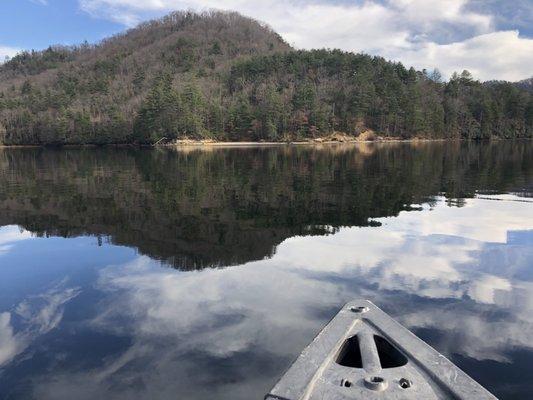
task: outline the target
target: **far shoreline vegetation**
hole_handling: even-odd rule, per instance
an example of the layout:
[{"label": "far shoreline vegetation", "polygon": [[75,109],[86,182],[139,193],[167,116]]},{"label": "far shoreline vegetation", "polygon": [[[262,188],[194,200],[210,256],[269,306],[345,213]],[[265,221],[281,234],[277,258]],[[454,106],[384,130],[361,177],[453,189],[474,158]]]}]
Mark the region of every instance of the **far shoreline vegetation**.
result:
[{"label": "far shoreline vegetation", "polygon": [[476,140],[533,138],[533,95],[531,79],[517,83],[497,81],[479,82],[467,71],[454,75],[446,82],[438,71],[420,71],[377,57],[334,50],[295,50],[267,26],[238,14],[212,11],[204,13],[177,12],[160,19],[144,23],[135,28],[94,45],[86,44],[70,47],[53,46],[43,51],[23,52],[0,66],[0,146],[43,145],[203,145],[315,143],[417,140]]},{"label": "far shoreline vegetation", "polygon": [[156,143],[141,143],[137,142],[127,143],[60,143],[38,144],[24,144],[10,145],[0,144],[0,150],[7,149],[46,148],[98,148],[105,147],[128,148],[137,148],[184,149],[199,150],[203,149],[242,148],[290,146],[304,147],[345,146],[356,145],[366,146],[370,145],[399,144],[415,144],[446,142],[479,142],[486,143],[504,141],[533,141],[533,138],[526,137],[512,138],[503,138],[494,136],[489,138],[483,139],[443,138],[422,138],[418,137],[406,138],[380,137],[369,140],[363,140],[356,137],[347,138],[342,140],[329,140],[326,138],[320,138],[308,139],[297,141],[218,141],[210,139],[178,139],[171,141],[163,141]]}]

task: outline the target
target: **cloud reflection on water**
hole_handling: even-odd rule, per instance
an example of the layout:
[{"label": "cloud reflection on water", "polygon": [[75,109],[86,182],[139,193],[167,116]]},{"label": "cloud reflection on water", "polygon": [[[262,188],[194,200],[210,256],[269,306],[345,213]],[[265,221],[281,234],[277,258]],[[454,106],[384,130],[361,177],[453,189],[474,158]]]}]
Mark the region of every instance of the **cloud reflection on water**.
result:
[{"label": "cloud reflection on water", "polygon": [[5,226],[0,231],[0,256],[8,252],[13,246],[17,242],[31,238],[31,233],[16,226]]},{"label": "cloud reflection on water", "polygon": [[[0,313],[0,367],[8,363],[19,354],[28,348],[38,337],[51,331],[59,325],[63,317],[64,306],[81,292],[79,288],[64,288],[65,282],[61,282],[51,289],[44,293],[27,299],[18,304],[12,312],[6,312]],[[20,328],[15,332],[13,325],[14,320]]]},{"label": "cloud reflection on water", "polygon": [[[533,284],[531,278],[533,250],[528,241],[533,235],[533,206],[523,203],[470,199],[463,208],[447,207],[441,198],[432,209],[425,207],[420,212],[402,212],[397,218],[381,218],[382,227],[344,228],[329,236],[292,237],[280,244],[272,258],[231,268],[184,272],[165,267],[143,255],[128,263],[109,266],[100,271],[95,288],[105,295],[95,304],[98,314],[84,322],[87,328],[114,337],[127,337],[130,344],[122,351],[107,356],[94,368],[60,368],[44,373],[34,381],[34,395],[40,399],[66,399],[76,392],[79,400],[98,397],[113,398],[175,398],[177,392],[182,398],[259,399],[299,352],[345,301],[360,297],[370,298],[410,328],[442,332],[444,339],[432,344],[448,355],[459,354],[480,361],[510,362],[508,353],[516,348],[533,349]],[[33,332],[47,332],[61,322],[60,309],[79,292],[71,288],[55,300],[50,311],[26,312],[25,302],[16,309],[19,315],[29,321]],[[16,336],[5,313],[0,316],[0,329],[4,329],[4,342],[14,347],[12,338]],[[525,244],[509,242],[518,232]]]}]

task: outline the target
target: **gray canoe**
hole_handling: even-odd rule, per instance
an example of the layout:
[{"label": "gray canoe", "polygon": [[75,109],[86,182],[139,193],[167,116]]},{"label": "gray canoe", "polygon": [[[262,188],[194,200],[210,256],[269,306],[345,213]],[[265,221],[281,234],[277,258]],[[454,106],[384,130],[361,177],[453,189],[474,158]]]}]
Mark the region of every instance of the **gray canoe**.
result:
[{"label": "gray canoe", "polygon": [[303,352],[265,398],[267,400],[344,400],[363,399],[367,400],[412,399],[453,399],[476,400],[496,398],[446,358],[390,317],[370,301],[362,300],[348,303],[329,323]]}]

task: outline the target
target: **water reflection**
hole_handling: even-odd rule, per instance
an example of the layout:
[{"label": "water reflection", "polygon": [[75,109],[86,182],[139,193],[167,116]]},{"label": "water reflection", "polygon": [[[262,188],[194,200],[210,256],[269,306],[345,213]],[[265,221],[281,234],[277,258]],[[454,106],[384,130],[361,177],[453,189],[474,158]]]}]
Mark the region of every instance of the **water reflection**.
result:
[{"label": "water reflection", "polygon": [[[8,312],[0,313],[0,366],[8,364],[14,357],[23,352],[41,335],[45,335],[57,327],[61,321],[63,316],[64,305],[77,296],[79,292],[79,288],[61,288],[60,285],[44,293],[32,296],[21,302],[15,307],[12,313]],[[16,324],[23,327],[15,333],[13,326]]]},{"label": "water reflection", "polygon": [[401,210],[409,210],[411,204],[429,201],[436,193],[444,193],[456,206],[479,190],[490,192],[525,191],[524,180],[529,179],[533,170],[533,149],[529,142],[504,142],[490,145],[441,143],[409,145],[344,146],[322,149],[311,148],[221,149],[210,151],[146,151],[116,149],[56,150],[30,149],[0,152],[0,225],[17,224],[41,235],[57,235],[67,237],[90,234],[110,237],[113,243],[134,246],[142,253],[168,262],[181,269],[194,269],[209,266],[235,265],[272,255],[277,244],[294,235],[324,234],[343,226],[363,226],[375,223],[372,218],[397,215]]},{"label": "water reflection", "polygon": [[[34,168],[14,168],[19,156],[8,155],[11,173],[3,172],[1,216],[8,225],[0,230],[0,398],[86,399],[98,397],[116,399],[260,399],[289,364],[343,302],[359,297],[369,298],[436,347],[501,398],[527,398],[533,387],[527,374],[533,366],[533,205],[527,195],[532,182],[531,145],[509,143],[507,158],[492,146],[427,145],[406,151],[405,146],[360,151],[355,149],[331,151],[266,149],[182,153],[117,151],[120,162],[115,166],[97,151],[74,152],[71,160],[64,153],[44,152],[24,160]],[[211,238],[216,220],[224,227],[226,243]],[[194,220],[200,227],[185,231],[179,218]],[[181,271],[161,265],[160,259],[170,259]],[[34,235],[61,234],[69,238],[39,238]],[[188,269],[201,266],[233,266],[229,268]],[[200,170],[194,178],[194,168],[183,171],[189,162]],[[232,255],[240,242],[249,248]],[[477,191],[485,193],[479,198],[466,198]],[[213,186],[193,188],[205,180]],[[228,168],[226,181],[224,177],[219,168]],[[94,207],[99,200],[109,208]],[[52,170],[44,160],[54,160]],[[33,178],[39,176],[40,190]],[[216,248],[204,255],[211,244]]]}]

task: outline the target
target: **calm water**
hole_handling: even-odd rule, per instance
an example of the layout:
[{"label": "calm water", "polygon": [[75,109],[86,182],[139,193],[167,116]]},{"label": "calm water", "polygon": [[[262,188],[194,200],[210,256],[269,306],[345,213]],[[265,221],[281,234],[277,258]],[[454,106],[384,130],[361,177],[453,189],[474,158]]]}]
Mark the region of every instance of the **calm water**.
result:
[{"label": "calm water", "polygon": [[262,148],[173,151],[121,149],[0,149],[0,399],[261,399],[298,354],[345,302],[357,298],[370,298],[502,399],[526,399],[533,390],[533,142],[501,142],[493,144],[401,144],[306,148]]}]

